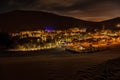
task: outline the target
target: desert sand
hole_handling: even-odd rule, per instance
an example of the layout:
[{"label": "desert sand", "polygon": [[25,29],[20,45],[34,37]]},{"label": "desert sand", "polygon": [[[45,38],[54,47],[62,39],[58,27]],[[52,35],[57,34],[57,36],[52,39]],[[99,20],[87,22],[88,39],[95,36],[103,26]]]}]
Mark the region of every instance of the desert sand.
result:
[{"label": "desert sand", "polygon": [[[73,54],[70,52],[68,52],[63,50],[59,50],[53,51],[55,50],[50,51],[46,51],[38,52],[42,54],[40,55],[32,56],[24,56],[18,57],[14,56],[10,57],[0,57],[0,80],[120,80],[120,47],[119,47],[112,49],[98,52],[86,54]],[[47,54],[45,53],[52,53],[54,54]],[[43,55],[44,52],[45,54]]]}]

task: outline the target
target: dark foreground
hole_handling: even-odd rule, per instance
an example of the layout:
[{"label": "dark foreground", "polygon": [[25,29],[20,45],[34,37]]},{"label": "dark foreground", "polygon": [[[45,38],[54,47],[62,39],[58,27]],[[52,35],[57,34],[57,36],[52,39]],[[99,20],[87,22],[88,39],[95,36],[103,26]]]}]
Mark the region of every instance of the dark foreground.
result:
[{"label": "dark foreground", "polygon": [[[9,57],[0,57],[0,80],[120,80],[120,49],[118,46],[118,48],[105,51],[98,52],[94,53],[86,54],[70,54],[70,52],[68,52],[61,50],[42,52],[43,53],[47,54],[45,55],[30,56],[26,56],[16,57],[17,56]],[[48,54],[50,53],[54,53],[50,55],[48,55]]]}]

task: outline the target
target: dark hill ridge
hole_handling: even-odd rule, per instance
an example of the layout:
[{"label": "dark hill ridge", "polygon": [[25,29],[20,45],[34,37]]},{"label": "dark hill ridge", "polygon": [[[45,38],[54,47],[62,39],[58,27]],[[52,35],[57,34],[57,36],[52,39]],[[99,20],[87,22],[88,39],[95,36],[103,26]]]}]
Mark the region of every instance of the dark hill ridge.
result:
[{"label": "dark hill ridge", "polygon": [[117,24],[120,24],[120,17],[116,17],[116,18],[111,19],[99,22],[100,27],[101,26],[104,26],[106,30],[107,29],[119,30],[119,28],[117,28]]},{"label": "dark hill ridge", "polygon": [[48,26],[52,27],[51,26],[56,28],[57,29],[66,29],[70,27],[74,27],[79,26],[83,27],[84,26],[89,26],[88,22],[89,23],[91,24],[94,22],[90,22],[77,19],[71,17],[61,16],[56,14],[44,12],[38,11],[27,11],[15,10],[17,11],[7,12],[9,13],[0,14],[0,26],[2,31],[8,31],[13,32],[25,30],[33,30],[44,29],[46,27],[50,27]]},{"label": "dark hill ridge", "polygon": [[[45,29],[45,27],[54,27],[56,29],[61,29],[59,30],[67,29],[73,27],[78,27],[92,29],[97,28],[101,28],[101,25],[105,24],[103,23],[108,24],[111,20],[107,22],[93,22],[81,20],[74,18],[65,16],[61,16],[56,14],[46,12],[38,11],[28,11],[20,10],[16,10],[14,11],[9,12],[1,14],[0,15],[0,31],[5,32],[17,32],[27,30],[34,30]],[[119,19],[118,21],[120,21]],[[116,19],[115,20],[116,22]],[[114,20],[113,21],[114,23]]]}]

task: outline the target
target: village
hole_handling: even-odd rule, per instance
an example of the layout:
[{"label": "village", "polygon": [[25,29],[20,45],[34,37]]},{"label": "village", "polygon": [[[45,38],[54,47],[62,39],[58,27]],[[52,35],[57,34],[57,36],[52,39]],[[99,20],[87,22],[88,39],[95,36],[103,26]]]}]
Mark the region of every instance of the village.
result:
[{"label": "village", "polygon": [[17,33],[10,33],[10,35],[14,41],[14,44],[17,44],[12,48],[8,50],[11,51],[26,51],[43,50],[57,48],[65,48],[63,49],[68,50],[76,52],[86,52],[97,51],[103,49],[111,48],[115,45],[119,45],[120,43],[120,31],[115,31],[103,29],[99,31],[98,32],[95,28],[94,32],[87,32],[87,29],[85,28],[80,28],[74,27],[76,28],[71,28],[67,30],[61,31],[63,30],[45,30],[29,31],[25,31]]}]

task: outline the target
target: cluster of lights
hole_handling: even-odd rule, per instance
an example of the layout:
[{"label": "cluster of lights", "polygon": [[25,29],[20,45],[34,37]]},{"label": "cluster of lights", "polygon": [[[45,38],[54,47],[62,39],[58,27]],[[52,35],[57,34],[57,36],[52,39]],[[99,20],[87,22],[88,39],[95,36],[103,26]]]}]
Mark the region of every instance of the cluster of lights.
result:
[{"label": "cluster of lights", "polygon": [[[87,29],[72,28],[67,30],[61,31],[62,30],[55,31],[55,30],[51,32],[43,30],[33,31],[25,31],[18,33],[11,33],[11,35],[12,37],[19,36],[21,40],[23,38],[35,37],[37,38],[36,42],[38,43],[33,44],[29,43],[33,46],[30,46],[28,42],[27,47],[25,46],[27,45],[18,45],[20,46],[14,49],[9,49],[12,50],[22,51],[37,50],[49,49],[53,48],[60,47],[64,46],[64,48],[71,47],[75,49],[83,50],[87,48],[85,47],[91,47],[91,45],[95,47],[102,46],[103,46],[107,43],[106,41],[107,41],[109,42],[108,43],[112,40],[114,44],[116,40],[116,42],[120,42],[120,39],[118,38],[114,38],[114,36],[120,36],[120,32],[119,31],[117,32],[113,32],[110,30],[103,30],[99,32],[96,32],[93,34],[89,32],[86,32]],[[82,42],[74,42],[75,39],[79,41],[80,40],[82,40],[93,39],[91,38],[95,39],[99,39],[99,38],[103,40],[97,42],[97,45],[92,43],[94,43],[94,41],[90,43],[89,41],[85,41],[81,43]],[[51,41],[48,43],[46,43],[48,36],[49,36]],[[41,46],[39,43],[41,42],[41,38],[43,43],[44,41],[44,46]],[[66,45],[68,42],[73,44],[71,45],[73,46]],[[108,41],[109,37],[110,39],[111,37],[111,40]],[[81,33],[86,33],[84,34]],[[65,45],[62,45],[63,44]]]}]

